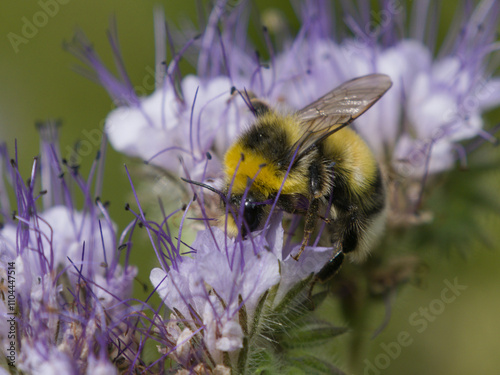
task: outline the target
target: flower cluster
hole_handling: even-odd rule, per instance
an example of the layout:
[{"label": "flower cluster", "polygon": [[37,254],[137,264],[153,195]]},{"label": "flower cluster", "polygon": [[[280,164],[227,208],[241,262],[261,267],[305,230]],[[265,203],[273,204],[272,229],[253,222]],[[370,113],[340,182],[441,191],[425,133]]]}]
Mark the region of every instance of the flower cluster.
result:
[{"label": "flower cluster", "polygon": [[[314,356],[288,356],[287,348],[322,343],[346,330],[310,318],[309,313],[327,294],[314,292],[315,276],[334,255],[336,250],[317,246],[322,232],[297,262],[290,256],[299,249],[292,239],[300,218],[294,217],[285,236],[281,212],[272,212],[264,228],[245,237],[230,238],[222,229],[210,226],[211,197],[193,185],[194,198],[183,209],[167,214],[160,202],[161,221],[147,220],[129,173],[138,211],[127,205],[134,218],[117,241],[117,229],[100,197],[104,144],[94,161],[87,180],[80,175],[78,166],[61,159],[57,144],[57,125],[41,125],[41,155],[35,159],[29,180],[24,182],[15,156],[11,160],[4,145],[0,147],[0,211],[6,222],[0,230],[0,297],[4,296],[9,264],[14,264],[17,274],[15,312],[20,352],[16,365],[22,372],[117,373],[118,368],[148,372],[186,374],[211,374],[290,373],[292,367],[324,373],[341,373],[338,369]],[[162,168],[173,176],[211,182],[221,177],[223,154],[245,126],[254,120],[247,99],[251,95],[267,100],[286,112],[300,109],[346,80],[371,73],[389,74],[394,86],[377,104],[353,124],[372,149],[389,179],[389,193],[393,193],[392,181],[405,181],[397,186],[423,185],[428,175],[450,169],[463,153],[461,141],[479,136],[488,140],[493,137],[484,129],[483,112],[500,104],[500,85],[488,63],[499,46],[495,41],[500,5],[496,0],[481,0],[466,19],[457,19],[440,52],[434,52],[434,32],[425,33],[421,27],[434,17],[428,2],[414,2],[411,18],[397,2],[381,2],[375,11],[364,1],[342,4],[348,29],[340,35],[334,28],[334,14],[327,0],[309,0],[295,5],[302,26],[295,36],[287,31],[286,21],[272,9],[261,15],[264,53],[257,53],[248,37],[250,1],[242,1],[233,7],[224,0],[217,0],[199,37],[194,29],[169,35],[162,12],[156,11],[156,90],[149,96],[139,98],[127,76],[114,29],[109,35],[120,76],[111,75],[81,31],[67,48],[89,66],[89,74],[106,88],[117,106],[106,118],[106,135],[115,150]],[[150,280],[162,302],[158,308],[150,306],[148,301],[133,306],[130,299],[136,268],[128,264],[132,234],[137,226],[146,230],[160,266],[150,272]],[[141,350],[153,340],[161,356],[152,363],[142,363]],[[196,75],[181,76],[179,61],[195,54]],[[415,195],[410,190],[393,194],[408,204],[391,208],[407,211],[409,205],[415,206]],[[178,42],[170,63],[165,65],[167,37]],[[7,298],[0,298],[0,317],[12,313]],[[198,231],[192,244],[184,234],[189,222]],[[0,343],[6,348],[8,328],[0,326]],[[12,214],[8,184],[18,207]],[[75,189],[81,194],[82,208],[78,208],[73,194]],[[385,294],[389,278],[385,272],[380,283]],[[172,219],[183,216],[174,235]],[[125,261],[120,265],[119,249],[126,249]],[[407,275],[399,270],[392,272],[402,279]]]},{"label": "flower cluster", "polygon": [[[298,108],[327,92],[334,86],[348,79],[375,72],[387,74],[392,78],[393,86],[377,105],[356,121],[355,126],[382,162],[404,177],[418,178],[428,173],[435,173],[451,168],[456,158],[457,142],[484,134],[481,113],[500,104],[500,87],[498,78],[488,79],[491,72],[486,69],[488,58],[499,46],[495,43],[497,23],[500,12],[498,1],[481,1],[469,18],[456,21],[457,32],[448,33],[446,44],[434,59],[432,35],[424,35],[422,25],[430,26],[431,10],[428,3],[416,2],[411,13],[416,15],[411,19],[412,26],[404,37],[399,37],[401,26],[405,24],[405,8],[399,2],[383,3],[378,11],[361,6],[359,14],[351,11],[345,19],[354,36],[337,41],[332,39],[330,13],[321,10],[325,2],[310,2],[303,12],[303,28],[291,47],[277,56],[271,72],[265,71],[263,82],[281,82],[268,88],[270,98],[280,99]],[[378,23],[365,16],[374,13],[378,15]],[[269,79],[274,75],[275,81]]]},{"label": "flower cluster", "polygon": [[[190,174],[192,178],[213,177],[220,171],[219,159],[240,130],[251,122],[251,114],[239,96],[232,93],[232,88],[253,93],[272,102],[297,110],[349,79],[375,72],[390,75],[394,86],[375,107],[356,121],[355,126],[381,161],[402,176],[417,179],[428,173],[435,173],[451,168],[461,152],[457,142],[477,136],[492,138],[483,129],[482,112],[500,104],[500,86],[498,78],[489,78],[493,67],[486,64],[498,46],[495,42],[500,5],[494,0],[482,0],[467,18],[456,20],[443,48],[434,56],[435,36],[423,31],[422,24],[431,30],[432,9],[424,2],[415,3],[408,21],[405,7],[398,2],[381,4],[379,10],[370,9],[361,1],[358,12],[346,6],[344,19],[352,34],[334,38],[333,15],[326,0],[307,1],[298,9],[302,27],[295,38],[288,36],[276,52],[271,45],[271,35],[280,33],[278,21],[272,22],[273,17],[265,17],[264,38],[268,48],[269,62],[264,64],[247,39],[248,3],[244,1],[227,15],[224,1],[217,1],[200,40],[193,37],[175,57],[163,77],[158,77],[156,91],[149,97],[138,98],[130,91],[131,83],[119,82],[110,74],[81,35],[74,50],[96,73],[97,77],[120,106],[109,115],[106,125],[112,146],[128,155],[142,158],[177,174]],[[189,75],[178,81],[178,60],[188,48],[198,48],[197,76]],[[158,46],[166,43],[162,17],[157,16]],[[215,157],[206,167],[206,152]],[[184,170],[173,155],[183,157]],[[376,23],[368,15],[376,13]],[[163,61],[166,56],[159,56],[156,61]],[[407,32],[400,28],[408,23]]]},{"label": "flower cluster", "polygon": [[[200,334],[208,355],[217,364],[224,365],[224,354],[228,352],[236,367],[236,355],[243,348],[245,340],[255,339],[248,333],[260,331],[263,323],[263,306],[271,310],[281,303],[295,283],[319,271],[331,256],[331,248],[312,248],[297,262],[288,254],[285,258],[283,251],[283,231],[280,218],[276,218],[269,228],[250,239],[238,240],[230,239],[219,228],[212,228],[199,232],[191,247],[196,250],[192,257],[179,257],[167,272],[158,268],[151,271],[151,282],[157,286],[157,291],[167,307],[172,311],[170,322],[182,322],[185,328],[181,331],[178,327],[167,331],[167,336],[176,343],[175,359],[186,366],[196,355],[197,348],[190,340]],[[273,291],[272,298],[268,296],[269,291]]]},{"label": "flower cluster", "polygon": [[[25,183],[18,167],[17,150],[14,159],[9,158],[6,146],[2,145],[0,149],[3,174],[1,188],[2,215],[7,220],[0,232],[0,272],[2,284],[11,279],[16,304],[12,304],[12,299],[2,298],[0,308],[3,324],[10,317],[15,317],[17,330],[1,329],[0,336],[3,351],[10,347],[8,343],[16,342],[18,357],[9,353],[5,353],[19,370],[29,373],[53,373],[59,371],[66,373],[92,373],[97,369],[116,369],[110,360],[109,351],[116,348],[116,358],[132,364],[136,347],[135,338],[128,333],[128,326],[133,324],[132,310],[127,300],[131,296],[133,280],[137,271],[135,267],[119,264],[115,225],[110,219],[104,203],[93,199],[91,189],[94,173],[102,174],[102,162],[97,159],[87,181],[78,173],[78,168],[63,165],[57,143],[57,124],[40,124],[41,142],[41,155],[35,158],[30,178]],[[10,182],[17,202],[17,209],[11,215],[6,182]],[[71,192],[71,183],[79,189],[84,202],[81,210],[77,209],[76,201]],[[8,277],[8,264],[14,271],[14,276]]]},{"label": "flower cluster", "polygon": [[[81,33],[68,48],[89,66],[94,76],[108,91],[118,107],[106,119],[106,131],[112,145],[117,150],[160,167],[174,175],[208,181],[221,177],[221,161],[225,151],[241,130],[252,122],[252,114],[243,98],[250,94],[265,99],[286,111],[298,110],[346,80],[371,73],[384,73],[391,77],[394,86],[377,104],[353,124],[377,156],[386,175],[403,187],[404,204],[398,206],[403,213],[414,212],[419,198],[412,188],[423,184],[428,176],[451,168],[464,153],[459,142],[479,135],[488,140],[493,139],[483,128],[482,112],[500,104],[499,78],[491,78],[492,67],[487,64],[498,45],[494,42],[500,5],[494,0],[483,0],[464,19],[457,19],[439,52],[434,51],[436,25],[432,25],[433,11],[428,2],[415,2],[408,17],[404,6],[396,2],[380,2],[378,9],[369,8],[368,2],[343,3],[343,20],[349,29],[336,34],[333,11],[328,0],[310,0],[296,6],[302,27],[295,37],[286,31],[286,20],[271,9],[262,15],[264,54],[256,52],[248,37],[250,2],[243,1],[233,8],[224,0],[215,3],[200,36],[194,29],[168,36],[181,44],[168,65],[162,65],[166,58],[165,48],[168,31],[161,10],[155,16],[157,89],[148,97],[137,97],[123,69],[116,35],[112,33],[111,40],[121,76],[117,78],[110,73]],[[261,317],[268,321],[285,296],[332,256],[332,251],[315,247],[308,248],[299,264],[289,261],[289,246],[284,246],[280,217],[273,219],[267,228],[248,239],[230,239],[219,229],[206,226],[189,246],[189,256],[181,255],[181,240],[173,240],[165,220],[160,224],[147,221],[140,212],[137,216],[153,237],[161,267],[152,271],[150,279],[168,310],[167,321],[159,312],[152,323],[158,335],[162,353],[185,369],[218,373],[246,366],[254,333],[264,330]],[[181,76],[179,59],[193,57],[197,75]],[[203,219],[208,220],[203,200],[199,198]],[[396,192],[393,199],[399,199],[401,192]]]}]

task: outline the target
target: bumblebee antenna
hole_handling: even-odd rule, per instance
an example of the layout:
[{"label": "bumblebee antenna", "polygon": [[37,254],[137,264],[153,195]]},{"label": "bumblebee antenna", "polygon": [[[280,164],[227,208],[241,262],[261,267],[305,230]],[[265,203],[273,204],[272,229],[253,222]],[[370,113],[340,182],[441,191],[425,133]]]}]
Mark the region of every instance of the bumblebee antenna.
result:
[{"label": "bumblebee antenna", "polygon": [[220,191],[209,185],[203,183],[190,180],[180,177],[182,180],[188,183],[202,187],[207,189],[217,194],[224,200],[226,200],[226,196]]},{"label": "bumblebee antenna", "polygon": [[247,106],[249,110],[257,116],[269,110],[269,107],[265,103],[258,99],[252,91],[248,91],[245,87],[243,92],[239,90],[233,86],[231,89],[231,96],[233,97],[239,95]]}]

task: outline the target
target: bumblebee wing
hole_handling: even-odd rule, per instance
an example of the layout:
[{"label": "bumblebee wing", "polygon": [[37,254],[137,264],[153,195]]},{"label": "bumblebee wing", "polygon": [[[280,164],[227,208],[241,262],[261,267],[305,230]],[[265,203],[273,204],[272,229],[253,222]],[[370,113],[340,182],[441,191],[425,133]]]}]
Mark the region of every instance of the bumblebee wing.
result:
[{"label": "bumblebee wing", "polygon": [[348,125],[372,106],[392,85],[391,79],[387,75],[379,74],[371,74],[351,80],[346,82],[312,103],[297,112],[297,116],[304,126],[304,132],[293,148],[293,154],[299,147],[297,160],[309,151],[316,144],[342,128]]}]

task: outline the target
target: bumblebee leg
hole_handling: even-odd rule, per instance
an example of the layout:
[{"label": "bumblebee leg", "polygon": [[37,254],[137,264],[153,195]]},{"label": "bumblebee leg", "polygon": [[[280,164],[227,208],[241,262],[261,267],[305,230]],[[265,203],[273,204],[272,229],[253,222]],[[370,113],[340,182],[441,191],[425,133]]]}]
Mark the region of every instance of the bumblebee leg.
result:
[{"label": "bumblebee leg", "polygon": [[340,269],[343,263],[345,256],[342,250],[333,256],[323,267],[315,276],[318,281],[324,282],[330,279],[335,276]]},{"label": "bumblebee leg", "polygon": [[303,240],[299,251],[294,257],[292,254],[292,258],[298,261],[300,256],[304,250],[308,243],[311,234],[314,230],[316,222],[317,217],[317,213],[319,209],[319,199],[313,198],[310,203],[309,207],[306,213],[306,217]]},{"label": "bumblebee leg", "polygon": [[333,222],[333,220],[324,216],[320,215],[318,215],[318,218],[327,224],[332,224]]},{"label": "bumblebee leg", "polygon": [[362,233],[366,230],[367,222],[367,218],[357,207],[353,206],[345,215],[342,219],[343,223],[342,227],[343,229],[341,236],[340,243],[342,247],[342,251],[347,254],[356,250],[360,247],[360,241]]}]

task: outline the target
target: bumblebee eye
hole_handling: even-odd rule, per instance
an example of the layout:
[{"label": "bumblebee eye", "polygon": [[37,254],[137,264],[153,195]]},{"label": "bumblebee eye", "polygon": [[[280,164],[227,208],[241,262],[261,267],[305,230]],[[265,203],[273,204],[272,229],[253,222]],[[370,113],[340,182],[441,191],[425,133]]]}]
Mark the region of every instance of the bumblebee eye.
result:
[{"label": "bumblebee eye", "polygon": [[247,225],[244,224],[243,223],[242,230],[242,235],[245,236],[247,232],[247,227],[251,232],[257,229],[259,225],[263,210],[263,205],[256,204],[251,200],[247,199],[244,204],[244,208],[243,217]]}]

